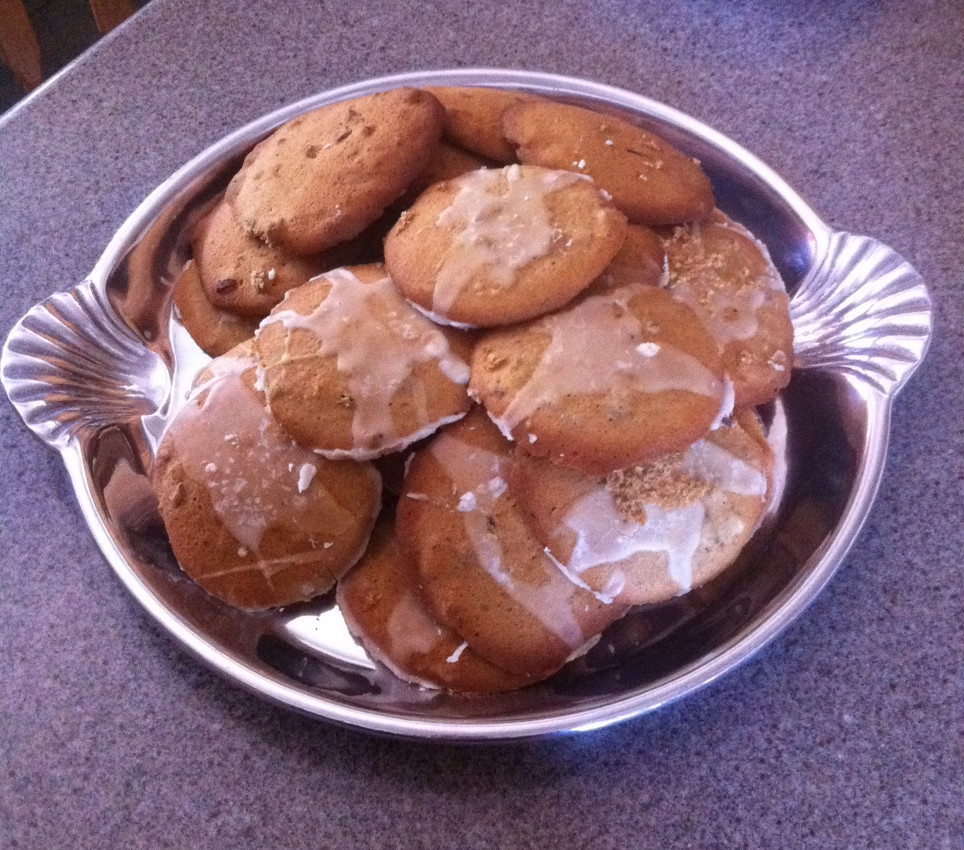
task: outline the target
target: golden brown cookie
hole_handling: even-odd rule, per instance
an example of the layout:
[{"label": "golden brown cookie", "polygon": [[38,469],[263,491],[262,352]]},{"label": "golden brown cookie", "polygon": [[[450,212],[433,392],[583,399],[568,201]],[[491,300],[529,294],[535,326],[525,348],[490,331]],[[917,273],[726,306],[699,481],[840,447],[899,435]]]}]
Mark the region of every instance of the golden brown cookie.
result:
[{"label": "golden brown cookie", "polygon": [[719,428],[684,451],[673,453],[643,465],[594,477],[516,452],[510,474],[510,490],[524,507],[534,533],[563,567],[595,590],[629,605],[659,603],[705,583],[729,566],[752,535],[765,508],[774,459],[753,412],[738,413],[733,424]]},{"label": "golden brown cookie", "polygon": [[515,165],[502,169],[476,171],[430,187],[402,217],[384,242],[386,265],[403,295],[441,322],[472,326],[491,326],[508,324],[537,316],[562,306],[589,285],[613,258],[625,238],[626,220],[590,181],[567,172]]},{"label": "golden brown cookie", "polygon": [[437,327],[403,299],[381,265],[333,270],[290,292],[262,323],[256,346],[264,372],[264,386],[271,412],[285,430],[301,444],[332,458],[368,459],[399,450],[463,415],[470,405],[466,392],[468,343],[459,332]]},{"label": "golden brown cookie", "polygon": [[295,257],[244,232],[237,223],[229,205],[222,201],[199,223],[192,241],[192,252],[208,299],[216,308],[248,317],[263,318],[283,297],[287,290],[302,284],[322,271],[340,264],[329,260],[326,255]]},{"label": "golden brown cookie", "polygon": [[693,309],[722,348],[724,365],[734,387],[736,406],[758,405],[771,400],[789,382],[792,362],[793,331],[788,312],[788,299],[784,284],[765,247],[745,228],[717,211],[709,221],[677,227],[665,239],[669,273],[668,288],[673,296]]},{"label": "golden brown cookie", "polygon": [[249,346],[242,346],[211,362],[191,397],[167,428],[157,452],[153,474],[160,509],[174,553],[185,572],[209,593],[239,608],[260,609],[285,605],[324,593],[362,555],[380,505],[380,479],[370,464],[327,460],[291,441],[269,417],[262,394],[254,389],[256,365]]},{"label": "golden brown cookie", "polygon": [[492,161],[475,155],[468,151],[442,141],[434,155],[428,162],[425,168],[413,182],[406,194],[413,193],[412,201],[432,184],[452,179],[482,168],[489,168],[495,165]]},{"label": "golden brown cookie", "polygon": [[470,391],[483,403],[494,422],[527,453],[593,473],[605,473],[650,460],[668,452],[682,450],[705,434],[720,414],[724,401],[724,373],[717,345],[691,310],[657,287],[634,285],[585,295],[563,310],[532,322],[483,334],[472,353]]},{"label": "golden brown cookie", "polygon": [[233,314],[215,307],[208,300],[195,264],[193,260],[188,262],[175,283],[172,296],[174,305],[184,327],[200,348],[212,357],[222,355],[240,343],[253,337],[258,325],[258,320]]},{"label": "golden brown cookie", "polygon": [[438,145],[444,121],[444,109],[429,93],[415,89],[399,88],[325,106],[287,122],[255,147],[229,185],[226,197],[243,229],[263,240],[297,254],[314,254],[352,238],[377,219],[392,201],[399,197],[424,167]]},{"label": "golden brown cookie", "polygon": [[478,408],[461,421],[437,434],[424,450],[417,452],[410,466],[397,510],[396,529],[400,541],[413,558],[426,604],[436,619],[462,636],[470,648],[497,667],[537,679],[551,674],[625,612],[625,607],[597,596],[565,575],[534,538],[516,501],[508,494],[506,484],[512,448]]},{"label": "golden brown cookie", "polygon": [[665,282],[666,268],[666,255],[661,237],[653,229],[640,225],[629,225],[624,243],[616,255],[593,285],[592,292],[599,293],[605,289],[610,291],[621,287],[635,285],[660,286]]},{"label": "golden brown cookie", "polygon": [[422,686],[472,694],[493,693],[517,689],[528,683],[526,677],[508,673],[484,660],[470,649],[460,636],[434,619],[421,598],[414,566],[398,544],[390,521],[381,523],[376,527],[365,555],[338,583],[336,600],[350,631],[372,657],[383,664],[399,678]]},{"label": "golden brown cookie", "polygon": [[591,176],[600,187],[611,193],[615,204],[635,223],[654,225],[676,224],[705,217],[713,210],[715,203],[711,184],[697,162],[685,156],[662,139],[622,119],[583,108],[551,101],[536,101],[518,103],[507,108],[503,115],[503,129],[506,136],[516,147],[519,160],[524,163],[574,171]]},{"label": "golden brown cookie", "polygon": [[522,101],[536,100],[535,96],[512,91],[480,87],[428,87],[424,90],[431,92],[445,107],[445,135],[461,147],[501,164],[509,164],[516,161],[515,149],[504,136],[502,126],[502,114],[509,106]]}]

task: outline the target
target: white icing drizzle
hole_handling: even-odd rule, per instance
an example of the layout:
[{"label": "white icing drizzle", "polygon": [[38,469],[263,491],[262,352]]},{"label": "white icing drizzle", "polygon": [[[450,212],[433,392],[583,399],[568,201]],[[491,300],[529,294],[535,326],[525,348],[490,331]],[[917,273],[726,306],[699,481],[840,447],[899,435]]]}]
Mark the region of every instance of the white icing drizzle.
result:
[{"label": "white icing drizzle", "polygon": [[488,284],[498,289],[506,289],[514,284],[517,271],[537,258],[547,255],[554,241],[561,239],[563,234],[553,226],[545,199],[548,195],[586,178],[577,174],[511,165],[503,169],[477,171],[461,177],[461,187],[450,205],[438,215],[436,223],[440,228],[451,228],[457,231],[452,247],[437,272],[433,294],[432,313],[445,315],[468,284],[482,273]]},{"label": "white icing drizzle", "polygon": [[[292,513],[309,509],[329,512],[334,526],[352,523],[351,517],[315,479],[317,458],[283,434],[268,413],[259,394],[248,387],[242,379],[244,373],[254,368],[254,359],[222,357],[214,360],[209,367],[213,377],[195,390],[169,432],[187,474],[208,490],[214,511],[225,527],[247,552],[258,555],[262,537],[266,529],[289,520]],[[294,562],[287,557],[285,565]]]},{"label": "white icing drizzle", "polygon": [[451,327],[462,330],[472,330],[478,327],[477,325],[452,320],[425,308],[413,302],[409,302],[413,308],[436,324]]},{"label": "white icing drizzle", "polygon": [[402,663],[408,662],[418,655],[427,655],[436,649],[440,642],[438,625],[429,615],[420,601],[412,592],[406,588],[399,593],[385,625],[385,632],[388,644],[386,648],[388,655]]},{"label": "white icing drizzle", "polygon": [[723,394],[721,404],[716,416],[710,426],[711,431],[717,430],[723,425],[725,420],[732,415],[735,403],[735,388],[733,383],[729,376],[725,374],[723,381]]},{"label": "white icing drizzle", "polygon": [[589,297],[573,307],[542,319],[536,329],[548,332],[551,338],[534,372],[526,384],[518,391],[501,417],[492,417],[495,423],[505,435],[542,407],[551,405],[569,396],[599,394],[614,397],[626,392],[648,394],[671,390],[683,390],[712,397],[721,394],[720,382],[709,369],[692,356],[666,344],[655,345],[646,339],[646,331],[628,306],[633,290],[622,288],[608,294]]},{"label": "white icing drizzle", "polygon": [[732,342],[747,340],[757,334],[759,328],[758,311],[767,301],[769,290],[785,291],[782,280],[773,266],[765,247],[750,232],[733,222],[716,222],[706,226],[730,230],[746,238],[760,251],[766,265],[764,274],[753,274],[747,266],[740,270],[741,276],[736,278],[736,270],[727,268],[728,257],[721,254],[708,252],[703,241],[703,224],[694,224],[678,228],[673,238],[685,243],[681,251],[689,255],[681,268],[673,270],[670,288],[675,297],[692,308],[715,339],[724,346]]},{"label": "white icing drizzle", "polygon": [[386,449],[399,450],[432,435],[442,426],[453,423],[464,417],[464,411],[450,416],[440,417],[434,420],[418,431],[412,432],[399,439],[399,444],[390,443],[385,447],[377,448],[327,449],[313,449],[317,454],[328,459],[343,460],[367,461],[375,457],[385,454]]},{"label": "white icing drizzle", "polygon": [[315,476],[317,471],[316,467],[311,463],[303,463],[299,470],[298,483],[298,492],[301,493],[307,490]]},{"label": "white icing drizzle", "polygon": [[767,480],[763,472],[731,454],[710,440],[700,440],[693,444],[685,454],[680,468],[683,473],[737,495],[764,497],[767,491]]},{"label": "white icing drizzle", "polygon": [[462,654],[468,647],[468,643],[464,641],[445,659],[447,663],[453,664],[458,662]]},{"label": "white icing drizzle", "polygon": [[[355,446],[364,447],[390,444],[399,437],[392,420],[390,401],[420,363],[435,361],[444,376],[454,384],[463,385],[469,381],[469,366],[452,352],[445,336],[434,324],[419,314],[403,299],[388,276],[369,284],[363,283],[347,269],[335,269],[322,276],[332,287],[324,300],[307,316],[290,309],[281,310],[263,320],[261,327],[280,322],[289,333],[295,329],[308,330],[318,341],[317,357],[335,356],[339,373],[345,376],[353,405],[352,433]],[[429,434],[439,423],[430,421],[425,408],[427,399],[423,396],[419,401],[421,420]],[[340,456],[353,457],[351,449]]]},{"label": "white icing drizzle", "polygon": [[[508,595],[546,628],[570,646],[580,645],[586,638],[570,607],[560,600],[551,583],[529,584],[514,580],[504,563],[502,546],[489,522],[497,502],[505,493],[505,477],[509,462],[508,457],[466,443],[446,433],[442,433],[427,448],[450,480],[455,493],[474,493],[476,509],[459,513],[463,520],[466,535],[472,544],[479,564]],[[554,569],[547,559],[547,568]]]},{"label": "white icing drizzle", "polygon": [[661,552],[666,554],[668,559],[667,567],[669,575],[683,593],[691,588],[693,557],[699,545],[705,513],[702,503],[697,502],[682,508],[667,511],[654,504],[644,504],[647,520],[643,525],[621,518],[608,491],[601,488],[591,492],[577,501],[568,512],[563,522],[578,535],[568,562],[568,568],[578,574],[597,566],[620,562],[640,552]]},{"label": "white icing drizzle", "polygon": [[699,291],[684,285],[672,288],[673,294],[690,307],[702,318],[707,328],[714,337],[722,345],[751,338],[757,333],[759,327],[757,312],[766,299],[763,290],[755,288],[743,294],[724,287],[713,288],[704,303]]},{"label": "white icing drizzle", "polygon": [[[569,580],[579,587],[594,595],[600,601],[607,605],[613,603],[614,597],[606,592],[606,588],[602,591],[594,591],[580,576],[580,575],[567,565],[558,560],[552,553],[548,546],[543,549],[546,556],[563,574]],[[608,588],[609,582],[606,583]]]}]

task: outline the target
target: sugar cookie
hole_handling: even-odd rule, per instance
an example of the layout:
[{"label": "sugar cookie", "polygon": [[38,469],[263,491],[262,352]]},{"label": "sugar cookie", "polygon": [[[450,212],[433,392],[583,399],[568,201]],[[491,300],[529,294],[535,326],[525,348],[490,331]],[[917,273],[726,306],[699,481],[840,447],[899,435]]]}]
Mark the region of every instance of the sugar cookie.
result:
[{"label": "sugar cookie", "polygon": [[792,362],[793,329],[788,315],[788,299],[784,284],[765,247],[745,228],[717,211],[710,221],[677,227],[665,240],[669,273],[668,288],[672,295],[693,309],[722,348],[724,365],[733,383],[736,406],[758,405],[771,400],[789,381]]},{"label": "sugar cookie", "polygon": [[564,305],[593,281],[615,255],[625,238],[626,220],[590,181],[568,172],[516,165],[502,169],[476,171],[430,187],[404,215],[385,240],[385,257],[388,270],[404,295],[439,321],[470,326],[504,325],[540,315]]},{"label": "sugar cookie", "polygon": [[523,451],[592,473],[603,473],[648,461],[663,454],[685,448],[708,431],[725,406],[725,378],[718,347],[691,310],[657,287],[634,285],[586,295],[561,311],[523,325],[487,332],[476,343],[471,362],[470,392],[479,398],[502,432],[517,442]]},{"label": "sugar cookie", "polygon": [[412,554],[425,602],[436,619],[463,637],[469,647],[496,666],[514,673],[537,678],[551,674],[626,611],[624,606],[599,597],[564,574],[531,533],[520,507],[508,493],[506,484],[512,448],[478,408],[463,420],[443,430],[412,460],[397,509],[396,528],[401,543]]},{"label": "sugar cookie", "polygon": [[371,656],[386,666],[399,678],[426,687],[443,689],[463,693],[492,693],[516,689],[528,683],[527,677],[511,674],[487,662],[470,649],[460,636],[435,620],[422,600],[414,567],[397,542],[390,522],[382,522],[377,526],[365,555],[338,583],[336,601],[350,631]]},{"label": "sugar cookie", "polygon": [[741,411],[732,424],[721,427],[683,451],[601,477],[591,476],[516,452],[510,474],[510,489],[524,509],[536,536],[561,564],[595,590],[630,605],[662,602],[707,582],[731,564],[753,533],[767,503],[773,459],[753,412]]},{"label": "sugar cookie", "polygon": [[226,197],[243,229],[264,240],[298,254],[313,254],[354,237],[378,218],[386,207],[401,195],[435,151],[441,136],[445,110],[431,94],[417,89],[399,88],[332,104],[293,118],[256,146],[229,185]]},{"label": "sugar cookie", "polygon": [[256,345],[263,370],[263,381],[271,412],[285,430],[301,444],[332,458],[368,459],[399,450],[434,431],[440,425],[462,417],[470,404],[466,393],[468,342],[459,332],[439,328],[404,301],[381,265],[333,270],[290,292],[262,323]]},{"label": "sugar cookie", "polygon": [[195,262],[190,259],[174,284],[172,299],[180,320],[199,348],[212,357],[220,356],[244,341],[252,338],[258,326],[258,320],[237,315],[214,307],[207,298]]},{"label": "sugar cookie", "polygon": [[516,149],[520,162],[556,169],[566,169],[591,176],[597,184],[611,194],[616,205],[635,223],[654,225],[676,224],[705,217],[713,210],[715,203],[711,184],[697,162],[685,156],[662,139],[622,119],[583,108],[551,101],[536,100],[517,103],[507,108],[503,115],[503,132]]},{"label": "sugar cookie", "polygon": [[158,449],[153,474],[160,509],[174,553],[185,572],[211,594],[239,608],[258,609],[285,605],[324,593],[363,553],[380,504],[380,479],[370,464],[325,460],[286,437],[267,413],[262,394],[254,389],[256,364],[249,346],[241,346],[208,365],[203,381],[167,428]]},{"label": "sugar cookie", "polygon": [[505,90],[482,87],[428,87],[424,90],[431,92],[445,107],[445,135],[461,147],[501,164],[510,164],[516,161],[514,146],[505,139],[502,127],[502,116],[506,108],[518,102],[537,99],[532,95]]}]

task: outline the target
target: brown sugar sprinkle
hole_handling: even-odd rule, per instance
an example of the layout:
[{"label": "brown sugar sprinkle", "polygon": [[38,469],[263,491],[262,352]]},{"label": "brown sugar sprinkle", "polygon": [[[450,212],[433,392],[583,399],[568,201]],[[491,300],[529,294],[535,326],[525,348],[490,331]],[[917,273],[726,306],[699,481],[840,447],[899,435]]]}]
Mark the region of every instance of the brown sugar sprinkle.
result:
[{"label": "brown sugar sprinkle", "polygon": [[680,468],[685,452],[676,452],[643,465],[616,471],[606,476],[605,483],[620,516],[627,520],[642,524],[646,522],[645,503],[656,505],[665,510],[671,510],[693,503],[707,494],[712,486],[708,483],[691,477],[682,472]]}]

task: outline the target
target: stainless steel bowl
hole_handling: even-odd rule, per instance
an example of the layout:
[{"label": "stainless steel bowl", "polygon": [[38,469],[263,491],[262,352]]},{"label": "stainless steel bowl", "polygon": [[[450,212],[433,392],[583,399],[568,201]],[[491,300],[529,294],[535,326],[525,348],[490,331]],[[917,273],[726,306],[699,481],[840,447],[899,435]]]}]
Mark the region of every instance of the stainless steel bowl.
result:
[{"label": "stainless steel bowl", "polygon": [[[480,69],[413,73],[367,81],[309,97],[245,126],[203,152],[158,187],[120,228],[86,281],[35,306],[11,331],[0,362],[3,384],[29,429],[61,453],[89,528],[116,573],[144,608],[186,647],[229,679],[275,702],[328,721],[396,736],[467,741],[515,739],[598,728],[645,713],[692,692],[745,661],[803,612],[844,559],[870,509],[884,466],[892,400],[925,354],[931,326],[929,297],[919,276],[902,258],[873,239],[832,231],[779,176],[739,145],[683,113],[638,95],[587,81],[539,73]],[[591,652],[543,684],[496,697],[462,698],[406,685],[372,662],[351,639],[330,597],[278,611],[254,614],[235,611],[206,595],[182,574],[170,550],[148,479],[158,434],[183,398],[186,384],[205,359],[170,313],[170,287],[188,255],[188,230],[218,194],[251,146],[286,119],[324,104],[401,85],[489,85],[534,92],[619,115],[656,132],[704,164],[723,210],[749,227],[766,243],[789,288],[796,341],[794,379],[778,401],[763,410],[777,458],[777,498],[762,527],[733,568],[712,583],[666,604],[637,610],[611,628]]]}]

